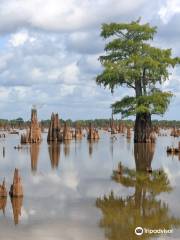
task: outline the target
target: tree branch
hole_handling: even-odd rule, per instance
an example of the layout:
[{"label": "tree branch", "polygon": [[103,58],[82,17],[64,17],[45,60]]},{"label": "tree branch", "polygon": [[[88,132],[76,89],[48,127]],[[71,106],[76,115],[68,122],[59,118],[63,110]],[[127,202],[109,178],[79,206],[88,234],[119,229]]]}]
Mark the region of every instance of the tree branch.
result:
[{"label": "tree branch", "polygon": [[118,34],[120,34],[127,39],[127,35],[122,32],[123,31],[119,31],[115,33],[117,36],[121,36]]},{"label": "tree branch", "polygon": [[127,85],[132,88],[135,89],[135,88],[136,87],[131,84],[126,82]]}]

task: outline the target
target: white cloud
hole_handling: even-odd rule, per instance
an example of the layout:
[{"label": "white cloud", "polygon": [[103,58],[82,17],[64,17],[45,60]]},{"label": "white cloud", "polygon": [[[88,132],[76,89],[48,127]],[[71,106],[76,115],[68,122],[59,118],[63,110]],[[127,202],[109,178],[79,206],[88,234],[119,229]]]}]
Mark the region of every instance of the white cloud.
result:
[{"label": "white cloud", "polygon": [[27,31],[22,31],[18,32],[14,34],[11,35],[9,42],[13,47],[17,47],[22,45],[26,43],[28,41],[32,43],[36,40],[35,39],[34,37],[30,37]]},{"label": "white cloud", "polygon": [[24,222],[24,223],[28,220],[29,216],[29,215],[25,208],[22,206],[21,211],[20,220]]},{"label": "white cloud", "polygon": [[47,174],[45,173],[33,176],[32,179],[32,183],[36,185],[39,185],[43,183],[47,184],[51,183],[55,184],[59,186],[63,184],[63,186],[65,186],[71,189],[76,189],[76,188],[78,185],[79,180],[77,174],[74,170],[72,166],[71,165],[67,172],[66,170],[60,177],[56,172],[51,172]]},{"label": "white cloud", "polygon": [[178,0],[166,0],[166,2],[160,9],[158,13],[161,19],[164,23],[168,23],[169,21],[175,14],[180,13],[180,1]]},{"label": "white cloud", "polygon": [[7,67],[8,61],[10,61],[13,57],[13,53],[3,53],[2,55],[1,53],[0,60],[0,69],[1,71]]},{"label": "white cloud", "polygon": [[65,67],[62,74],[62,79],[65,81],[63,82],[70,83],[76,83],[78,82],[78,78],[80,73],[79,74],[79,69],[77,65],[77,63],[73,62],[75,63],[71,63],[70,65],[65,66]]},{"label": "white cloud", "polygon": [[9,94],[10,90],[9,92],[9,89],[7,89],[4,87],[0,87],[0,103],[4,102],[4,101],[8,100]]},{"label": "white cloud", "polygon": [[36,79],[42,77],[43,73],[42,73],[41,69],[34,67],[31,72],[32,78],[34,79],[35,78]]},{"label": "white cloud", "polygon": [[33,0],[24,2],[23,0],[15,1],[17,0],[2,0],[0,6],[0,13],[1,17],[0,30],[3,31],[11,30],[22,26],[30,26],[38,28],[45,30],[58,31],[70,31],[80,29],[84,29],[101,23],[108,19],[111,19],[115,17],[119,17],[120,14],[124,14],[129,13],[138,8],[146,1],[144,0],[137,0],[135,3],[134,0],[118,1],[120,0],[105,1],[99,0],[95,1],[83,0],[68,0],[64,1],[54,0]]},{"label": "white cloud", "polygon": [[[178,2],[174,0],[171,7],[169,1],[163,1],[151,2],[144,0],[135,1],[131,0],[114,0],[110,1],[102,0],[95,1],[81,0],[69,0],[65,1],[53,0],[33,0],[24,2],[23,0],[0,0],[0,13],[1,17],[0,28],[0,33],[4,35],[0,42],[0,86],[1,100],[0,105],[2,117],[12,118],[27,115],[23,113],[34,104],[41,104],[44,106],[40,113],[42,118],[48,118],[52,111],[59,111],[63,118],[80,118],[109,117],[111,103],[128,93],[127,90],[118,88],[113,97],[109,91],[96,85],[95,78],[102,69],[98,59],[99,55],[103,54],[104,42],[100,36],[100,26],[102,22],[119,21],[130,21],[136,19],[142,15],[142,21],[149,19],[154,19],[152,25],[156,25],[156,21],[158,21],[161,39],[157,40],[160,47],[169,47],[173,46],[174,54],[178,56],[179,46],[179,28],[178,24],[173,24],[173,28],[168,26],[168,31],[165,29],[167,25],[163,24],[159,17],[159,13],[161,13],[161,19],[170,18],[172,21],[174,12],[179,11]],[[177,98],[179,98],[177,83],[178,84],[179,73],[177,72],[175,80],[169,81],[164,88],[176,91]],[[172,31],[169,38],[167,35],[170,30]],[[170,9],[171,14],[166,10]]]},{"label": "white cloud", "polygon": [[69,95],[73,94],[75,87],[74,85],[63,85],[65,84],[61,85],[58,87],[59,91],[59,97],[63,97],[62,98]]},{"label": "white cloud", "polygon": [[59,69],[53,69],[49,70],[49,71],[47,75],[47,77],[48,79],[53,81],[54,80],[59,79],[59,78],[61,74],[61,70]]}]

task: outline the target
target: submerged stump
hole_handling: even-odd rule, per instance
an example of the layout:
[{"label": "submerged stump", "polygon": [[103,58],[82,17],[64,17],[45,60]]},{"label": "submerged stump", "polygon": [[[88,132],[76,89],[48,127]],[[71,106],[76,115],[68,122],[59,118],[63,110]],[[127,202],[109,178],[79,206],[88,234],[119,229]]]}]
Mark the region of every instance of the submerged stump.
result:
[{"label": "submerged stump", "polygon": [[21,144],[32,143],[40,143],[42,139],[41,138],[41,127],[38,121],[37,115],[37,111],[34,107],[31,111],[31,120],[29,128],[26,133],[21,135]]},{"label": "submerged stump", "polygon": [[99,139],[99,135],[98,130],[92,127],[92,123],[90,123],[89,127],[88,134],[87,138],[93,140],[98,140]]},{"label": "submerged stump", "polygon": [[10,197],[23,197],[23,191],[21,178],[19,174],[19,170],[17,169],[15,169],[14,173],[13,184],[11,186],[9,194],[10,194]]},{"label": "submerged stump", "polygon": [[58,113],[54,114],[55,113],[52,113],[51,118],[51,120],[48,132],[47,140],[48,142],[55,141],[62,141],[62,138],[60,130],[61,130],[60,125],[59,117]]},{"label": "submerged stump", "polygon": [[6,198],[7,196],[7,192],[5,184],[5,180],[4,178],[2,185],[0,185],[0,198]]},{"label": "submerged stump", "polygon": [[66,122],[65,122],[64,126],[63,135],[63,140],[66,140],[64,141],[68,140],[72,140],[73,136],[73,134],[71,130],[68,126]]}]

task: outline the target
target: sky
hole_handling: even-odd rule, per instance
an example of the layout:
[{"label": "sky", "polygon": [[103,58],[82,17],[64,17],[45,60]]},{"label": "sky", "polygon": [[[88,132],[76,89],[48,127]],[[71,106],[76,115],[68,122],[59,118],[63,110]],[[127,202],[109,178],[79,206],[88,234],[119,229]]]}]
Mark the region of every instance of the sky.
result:
[{"label": "sky", "polygon": [[[127,95],[133,94],[133,92],[126,88],[117,88],[112,96],[109,90],[96,85],[95,78],[103,70],[97,58],[103,53],[105,42],[100,36],[101,26],[102,23],[118,22],[128,22],[136,20],[140,17],[142,23],[148,22],[152,25],[158,27],[158,32],[154,40],[154,45],[163,48],[172,48],[173,56],[180,56],[180,46],[179,42],[180,30],[180,0],[174,0],[69,0],[0,0],[0,111],[0,118],[12,119],[22,117],[26,120],[30,118],[30,109],[35,105],[38,111],[39,119],[49,119],[52,112],[58,112],[61,118],[66,119],[70,118],[74,120],[81,119],[109,118],[111,113],[110,105],[117,100]],[[180,66],[171,70],[170,79],[162,85],[162,89],[174,92],[174,96],[167,112],[161,119],[180,119],[180,111],[178,110],[180,105]]]}]

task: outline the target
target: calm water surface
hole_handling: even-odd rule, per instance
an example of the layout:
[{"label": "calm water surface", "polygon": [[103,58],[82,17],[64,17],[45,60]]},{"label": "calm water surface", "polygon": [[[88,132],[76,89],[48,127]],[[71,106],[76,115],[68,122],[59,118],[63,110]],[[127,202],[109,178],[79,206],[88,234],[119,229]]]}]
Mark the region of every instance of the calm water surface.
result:
[{"label": "calm water surface", "polygon": [[[19,168],[23,183],[24,193],[24,197],[23,201],[17,201],[12,203],[9,196],[6,203],[0,200],[0,240],[60,240],[105,240],[158,239],[180,239],[180,162],[178,156],[167,156],[166,151],[167,145],[177,145],[179,139],[164,136],[158,137],[155,148],[151,147],[136,149],[136,160],[134,157],[134,146],[132,141],[127,141],[126,137],[117,134],[117,140],[112,140],[109,133],[101,132],[101,139],[97,142],[88,142],[85,137],[82,141],[73,141],[57,145],[48,145],[46,141],[46,133],[43,134],[44,141],[39,145],[24,145],[23,149],[17,150],[13,147],[19,144],[19,135],[7,135],[6,139],[0,139],[0,182],[5,177],[8,191],[12,182],[14,167]],[[147,234],[137,237],[134,233],[134,229],[139,226],[155,229],[158,228],[163,228],[173,229],[173,234],[161,235],[151,235]],[[142,167],[140,159],[146,158],[147,166],[151,166],[153,170],[157,170],[154,174],[146,176],[136,174],[135,170]],[[121,160],[126,172],[122,179],[112,178],[113,172]],[[3,157],[3,146],[5,146],[5,156]],[[5,211],[3,214],[3,207]]]}]

